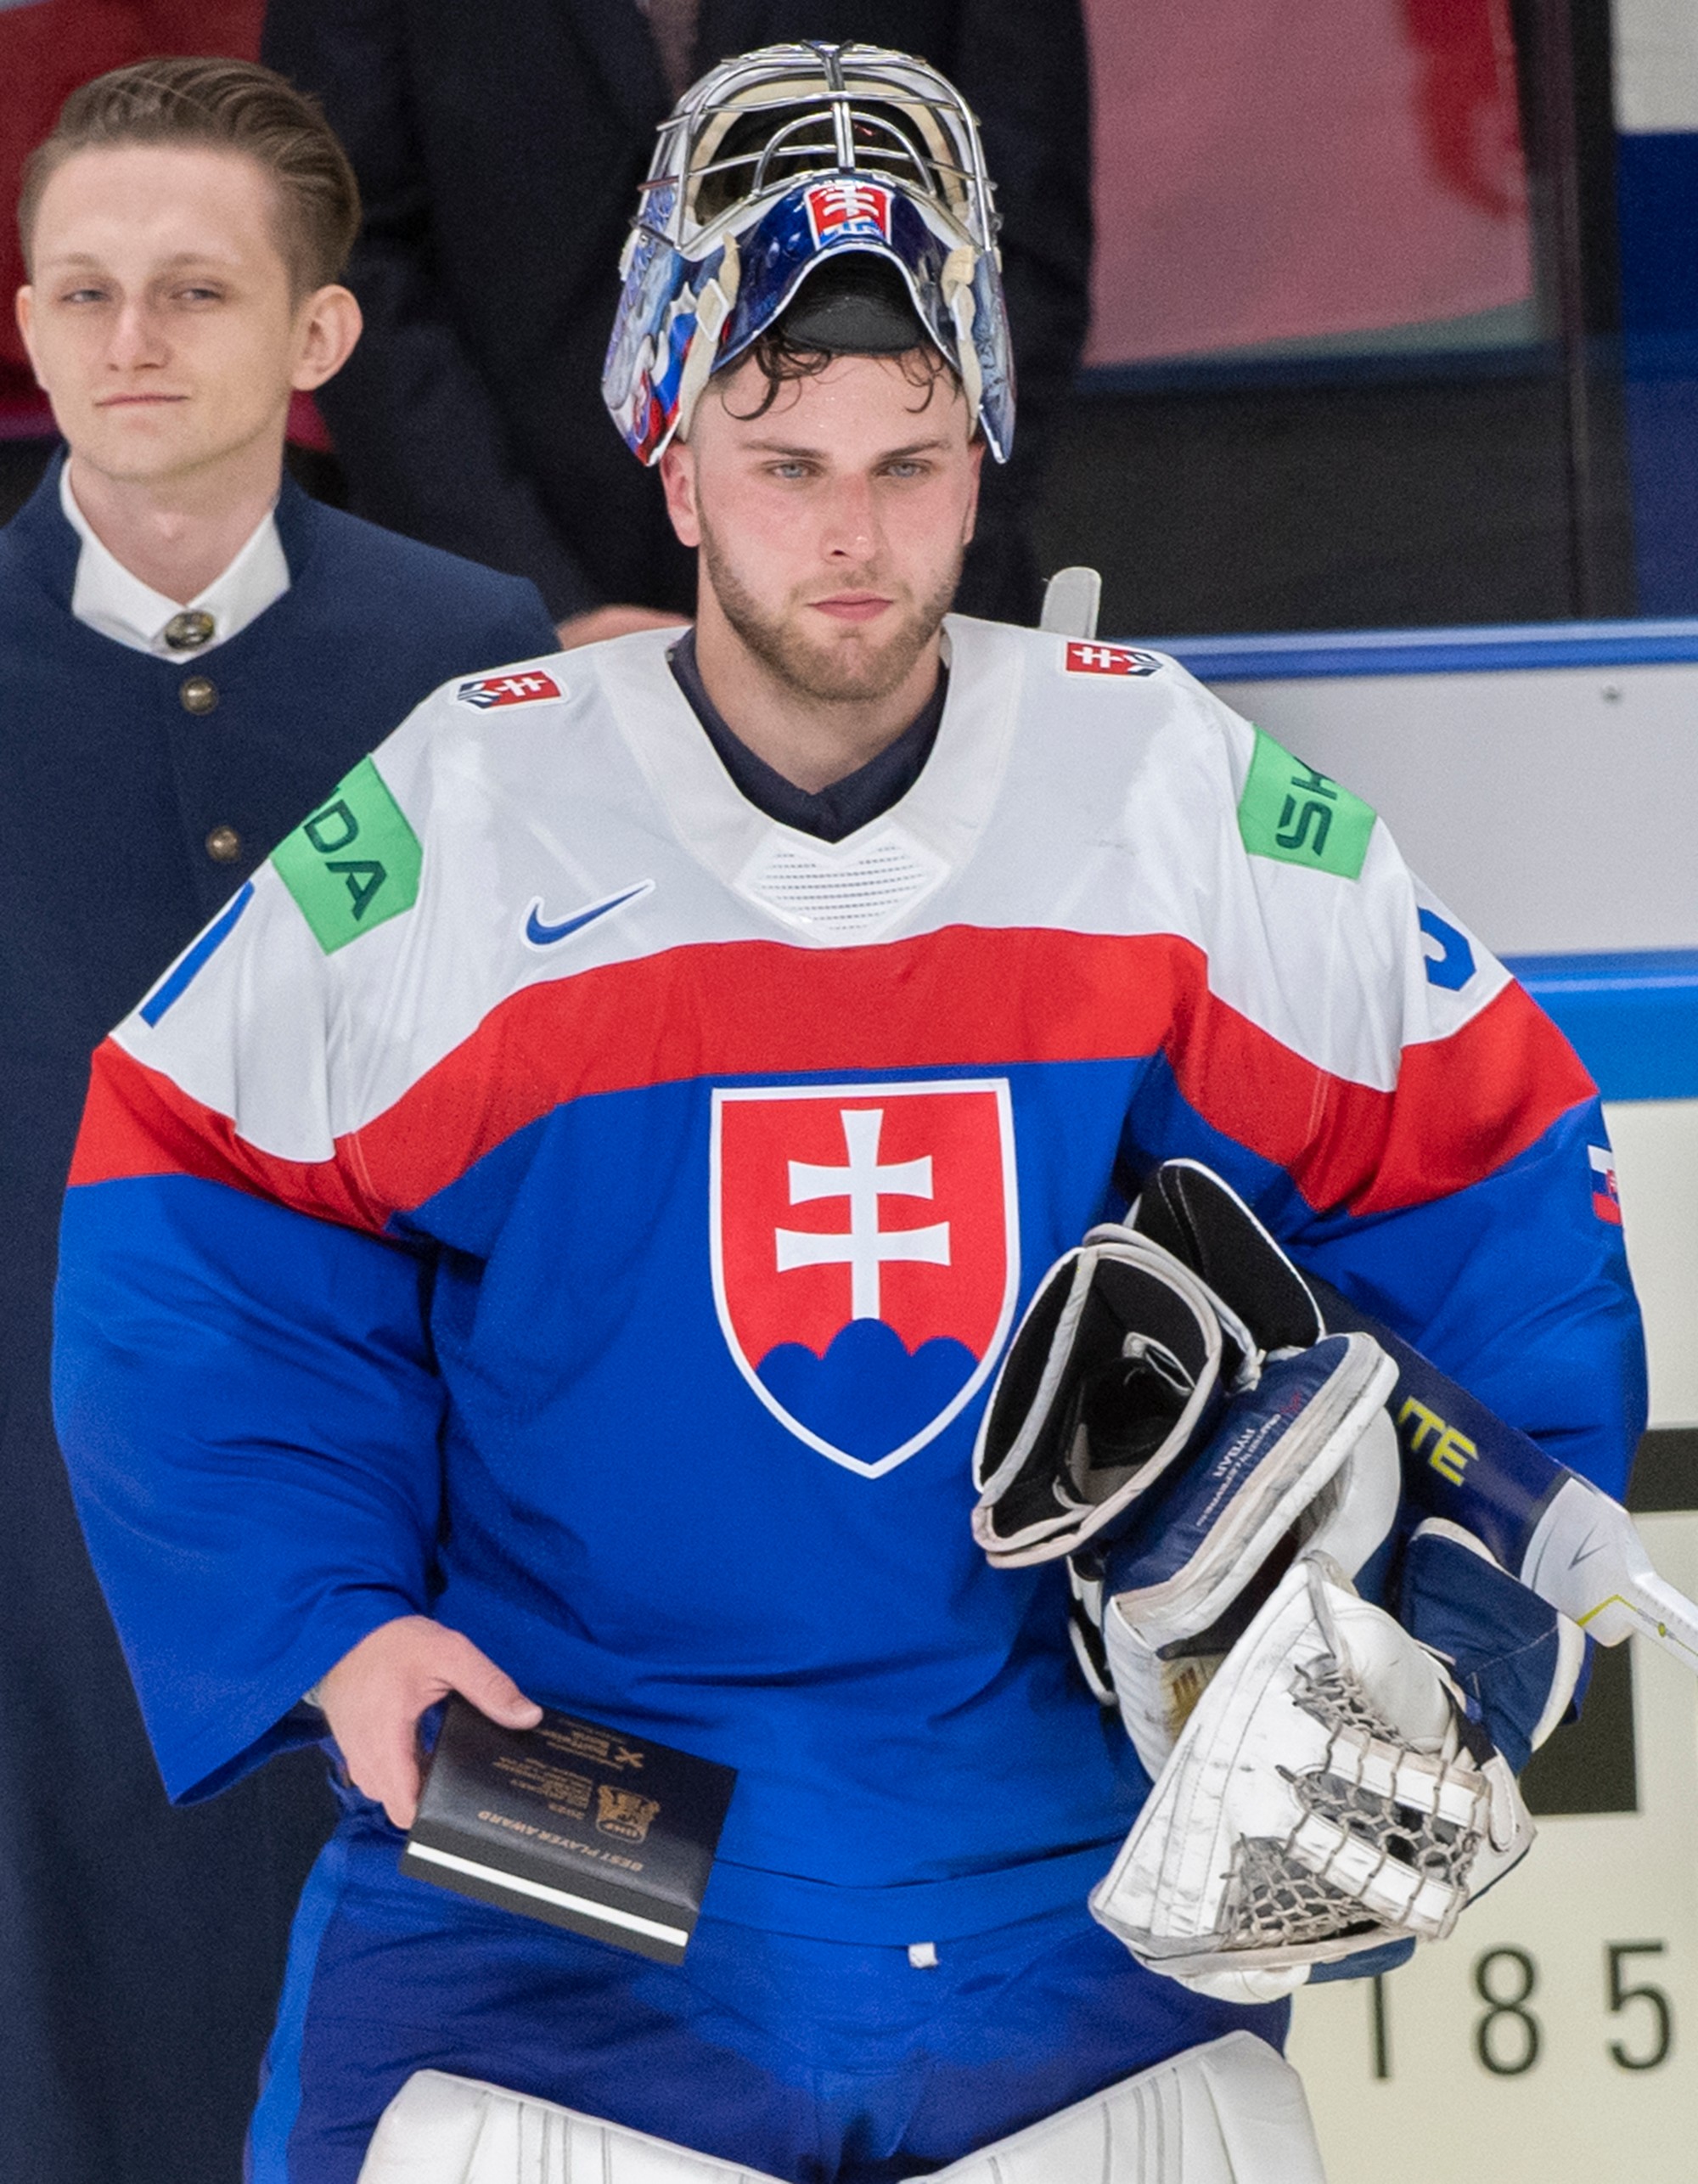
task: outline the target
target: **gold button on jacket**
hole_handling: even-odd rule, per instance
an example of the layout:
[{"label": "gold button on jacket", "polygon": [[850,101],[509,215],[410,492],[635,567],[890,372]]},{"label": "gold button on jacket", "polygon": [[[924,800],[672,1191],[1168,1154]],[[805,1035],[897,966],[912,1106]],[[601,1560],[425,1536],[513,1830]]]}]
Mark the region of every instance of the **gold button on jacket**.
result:
[{"label": "gold button on jacket", "polygon": [[177,650],[194,650],[209,642],[215,633],[215,621],[211,615],[201,610],[185,610],[171,617],[164,628],[163,635],[167,646]]}]

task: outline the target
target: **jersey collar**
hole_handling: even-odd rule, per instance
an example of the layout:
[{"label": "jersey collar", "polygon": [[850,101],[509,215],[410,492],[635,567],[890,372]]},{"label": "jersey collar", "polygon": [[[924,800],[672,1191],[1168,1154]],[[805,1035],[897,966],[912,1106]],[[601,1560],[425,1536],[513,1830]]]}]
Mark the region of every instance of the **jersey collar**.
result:
[{"label": "jersey collar", "polygon": [[[854,858],[881,830],[895,830],[942,866],[944,882],[970,859],[995,805],[1013,734],[1022,679],[1023,656],[1016,631],[953,614],[943,625],[949,690],[932,752],[914,785],[890,808],[834,846],[770,819],[738,791],[672,673],[666,655],[676,639],[671,631],[644,632],[596,649],[598,673],[623,739],[685,850],[725,886],[749,900],[741,881],[763,854],[786,842],[809,858]],[[931,921],[938,889],[926,889],[927,919],[904,915],[897,927]],[[775,917],[791,940],[796,931]],[[867,938],[891,937],[884,928]]]}]

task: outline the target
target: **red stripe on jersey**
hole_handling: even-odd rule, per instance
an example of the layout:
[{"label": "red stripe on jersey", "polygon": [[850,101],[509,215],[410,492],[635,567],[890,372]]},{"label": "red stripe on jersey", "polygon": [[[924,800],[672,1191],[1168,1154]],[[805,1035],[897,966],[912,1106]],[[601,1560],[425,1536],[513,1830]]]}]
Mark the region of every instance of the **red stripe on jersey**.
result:
[{"label": "red stripe on jersey", "polygon": [[1432,1201],[1476,1183],[1538,1140],[1560,1115],[1596,1096],[1596,1088],[1568,1040],[1521,986],[1512,983],[1450,1039],[1411,1045],[1403,1052],[1392,1118],[1372,1174],[1335,1191],[1330,1177],[1317,1176],[1318,1197],[1307,1182],[1299,1184],[1313,1204],[1346,1203],[1354,1214],[1370,1215]]},{"label": "red stripe on jersey", "polygon": [[1167,1049],[1181,1090],[1206,1123],[1244,1146],[1288,1170],[1309,1205],[1323,1211],[1342,1205],[1357,1215],[1377,1214],[1436,1200],[1478,1182],[1537,1141],[1560,1115],[1595,1095],[1595,1087],[1564,1036],[1519,985],[1512,983],[1451,1037],[1404,1048],[1395,1094],[1373,1089],[1313,1067],[1212,995],[1203,1003],[1206,1019],[1190,1040],[1169,1040]]},{"label": "red stripe on jersey", "polygon": [[392,1209],[377,1205],[354,1179],[358,1170],[347,1139],[340,1142],[337,1159],[314,1162],[292,1161],[264,1152],[239,1137],[231,1120],[194,1100],[166,1077],[139,1062],[109,1039],[93,1055],[89,1090],[70,1174],[69,1185],[165,1174],[182,1174],[224,1184],[345,1225],[381,1231]]},{"label": "red stripe on jersey", "polygon": [[1202,952],[1174,935],[1124,937],[957,928],[881,947],[813,951],[762,942],[685,947],[523,989],[498,1005],[473,1033],[323,1164],[279,1161],[251,1147],[159,1077],[109,1045],[102,1050],[71,1180],[180,1169],[265,1191],[301,1208],[366,1228],[431,1198],[518,1130],[573,1099],[678,1081],[999,1067],[1167,1055],[1182,1094],[1211,1126],[1289,1173],[1311,1205],[1376,1213],[1439,1197],[1477,1181],[1525,1149],[1594,1088],[1566,1042],[1520,988],[1510,987],[1450,1039],[1407,1049],[1396,1095],[1332,1076],[1304,1060],[1210,993]]}]

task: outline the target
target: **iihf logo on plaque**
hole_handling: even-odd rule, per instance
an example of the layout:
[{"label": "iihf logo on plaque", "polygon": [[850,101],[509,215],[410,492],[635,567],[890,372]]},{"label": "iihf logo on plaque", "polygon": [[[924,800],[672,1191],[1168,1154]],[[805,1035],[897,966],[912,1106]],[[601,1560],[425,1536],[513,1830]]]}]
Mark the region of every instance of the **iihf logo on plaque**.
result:
[{"label": "iihf logo on plaque", "polygon": [[1009,1328],[1018,1285],[1018,1211],[1010,1098],[1006,1079],[722,1089],[713,1093],[711,1235],[716,1308],[734,1359],[759,1399],[795,1436],[824,1455],[869,1478],[884,1474],[929,1443],[956,1417],[989,1376]]}]

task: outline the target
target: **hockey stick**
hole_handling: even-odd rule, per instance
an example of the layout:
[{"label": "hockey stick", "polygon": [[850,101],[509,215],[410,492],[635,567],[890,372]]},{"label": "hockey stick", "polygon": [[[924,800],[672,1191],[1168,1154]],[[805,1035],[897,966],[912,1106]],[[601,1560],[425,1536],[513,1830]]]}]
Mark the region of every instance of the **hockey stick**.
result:
[{"label": "hockey stick", "polygon": [[1306,1275],[1331,1332],[1365,1331],[1377,1341],[1397,1365],[1399,1379],[1390,1402],[1403,1449],[1404,1488],[1428,1514],[1450,1519],[1476,1534],[1504,1567],[1600,1644],[1614,1646],[1635,1632],[1654,1641],[1698,1674],[1698,1607],[1658,1575],[1633,1519],[1617,1501],[1543,1451],[1531,1438],[1502,1420],[1386,1326],[1311,1274]]}]

